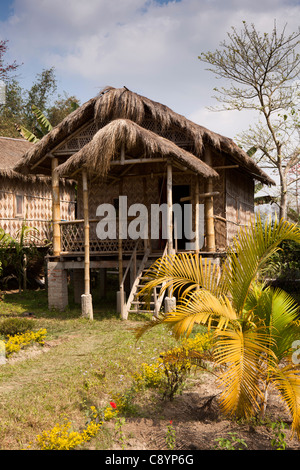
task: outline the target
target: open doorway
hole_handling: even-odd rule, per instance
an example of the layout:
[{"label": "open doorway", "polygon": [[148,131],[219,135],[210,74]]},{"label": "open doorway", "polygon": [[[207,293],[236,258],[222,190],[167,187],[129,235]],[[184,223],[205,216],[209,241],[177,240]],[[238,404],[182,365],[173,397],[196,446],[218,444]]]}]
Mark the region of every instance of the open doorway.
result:
[{"label": "open doorway", "polygon": [[191,190],[190,185],[173,185],[172,189],[172,193],[173,205],[178,204],[181,206],[181,216],[176,218],[176,210],[174,216],[173,223],[173,227],[174,227],[173,231],[174,247],[175,247],[177,243],[177,249],[180,251],[185,249],[187,241],[188,243],[191,240],[187,240],[185,236],[184,223],[184,204],[191,202],[189,201],[183,201],[180,199],[190,197],[190,192]]}]

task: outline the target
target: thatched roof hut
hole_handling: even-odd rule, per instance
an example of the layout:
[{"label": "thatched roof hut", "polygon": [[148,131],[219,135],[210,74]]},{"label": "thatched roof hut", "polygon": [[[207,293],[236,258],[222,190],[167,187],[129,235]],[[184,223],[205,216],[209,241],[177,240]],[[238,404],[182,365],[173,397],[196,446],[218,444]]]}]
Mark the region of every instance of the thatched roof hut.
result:
[{"label": "thatched roof hut", "polygon": [[[155,133],[166,138],[170,129],[175,129],[180,135],[181,145],[177,145],[202,160],[205,146],[209,145],[217,152],[227,155],[229,160],[237,163],[246,171],[251,174],[258,180],[269,185],[274,184],[273,180],[263,171],[258,166],[249,156],[230,139],[213,132],[189,120],[185,117],[175,112],[168,107],[131,91],[124,87],[120,88],[107,87],[97,96],[91,99],[68,116],[39,142],[26,152],[24,156],[14,169],[18,171],[33,173],[34,172],[51,173],[51,162],[48,156],[61,146],[68,137],[78,131],[89,122],[101,122],[100,127],[103,127],[111,121],[118,119],[125,119],[131,121],[144,128],[149,121],[155,122]],[[62,156],[61,163],[67,158]]]},{"label": "thatched roof hut", "polygon": [[[223,255],[239,227],[247,225],[254,215],[254,184],[256,180],[268,185],[274,184],[273,180],[241,149],[232,140],[195,123],[166,106],[131,91],[126,88],[107,87],[97,96],[93,98],[69,115],[40,141],[28,149],[14,169],[25,174],[51,176],[52,187],[53,255],[47,259],[49,307],[64,308],[67,304],[67,280],[66,269],[70,266],[80,281],[73,291],[78,292],[82,289],[83,314],[92,315],[90,285],[90,269],[118,268],[119,277],[120,308],[123,319],[133,305],[138,303],[133,301],[139,281],[138,276],[133,282],[125,311],[123,296],[126,276],[130,273],[133,278],[138,255],[139,259],[139,274],[143,271],[150,255],[157,256],[167,252],[171,254],[173,250],[196,251],[211,257]],[[59,178],[77,179],[77,202],[76,221],[65,220],[61,213]],[[98,228],[108,223],[102,211],[107,209],[107,205],[113,209],[111,219],[115,221],[115,229],[109,235]],[[135,218],[134,212],[138,207],[141,213]],[[152,213],[152,209],[162,209],[161,213]]]},{"label": "thatched roof hut", "polygon": [[14,171],[14,168],[17,164],[23,155],[32,148],[33,144],[25,140],[26,139],[5,137],[0,136],[0,174],[3,176],[18,178],[22,178],[23,177],[22,173]]},{"label": "thatched roof hut", "polygon": [[[22,157],[24,153],[31,150],[35,145],[21,138],[0,137],[0,226],[14,238],[22,226],[23,220],[26,219],[26,224],[39,230],[40,244],[44,245],[43,240],[50,237],[50,222],[52,218],[52,202],[51,179],[47,176],[41,176],[29,174],[25,175],[21,172],[14,171],[14,167]],[[61,180],[60,184],[61,188],[60,202],[62,215],[66,220],[74,218],[75,212],[75,193],[74,182],[67,180]]]},{"label": "thatched roof hut", "polygon": [[117,119],[112,121],[101,129],[94,135],[93,139],[64,163],[57,168],[58,174],[62,177],[69,177],[74,175],[78,169],[86,168],[89,173],[94,173],[100,176],[106,176],[110,168],[110,164],[114,159],[119,158],[123,144],[125,154],[133,158],[142,158],[151,159],[156,157],[167,158],[170,160],[174,160],[204,177],[218,178],[218,174],[204,162],[189,152],[180,148],[172,142],[158,135],[153,132],[143,128],[134,122],[127,119]]}]

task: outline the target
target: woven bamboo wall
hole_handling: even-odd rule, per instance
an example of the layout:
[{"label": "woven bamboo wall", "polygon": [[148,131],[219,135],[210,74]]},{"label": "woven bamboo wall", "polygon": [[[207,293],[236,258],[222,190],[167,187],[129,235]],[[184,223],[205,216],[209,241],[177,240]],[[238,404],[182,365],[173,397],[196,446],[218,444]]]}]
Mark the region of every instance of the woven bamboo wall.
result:
[{"label": "woven bamboo wall", "polygon": [[[51,188],[51,184],[47,182],[39,180],[34,182],[29,182],[25,180],[10,178],[1,176],[0,205],[0,226],[8,233],[15,238],[25,218],[27,226],[38,228],[39,233],[38,235],[41,240],[50,239],[51,235],[52,203]],[[67,182],[61,185],[60,191],[61,197],[61,216],[62,220],[70,220],[75,219],[75,191],[74,186]],[[23,203],[23,207],[22,214],[17,214],[16,197],[22,195]]]},{"label": "woven bamboo wall", "polygon": [[227,244],[230,244],[233,238],[236,234],[240,226],[248,225],[254,214],[254,183],[253,179],[240,171],[236,170],[231,170],[226,173],[226,208],[227,230]]},{"label": "woven bamboo wall", "polygon": [[[225,170],[217,170],[219,177],[213,184],[213,191],[219,192],[219,195],[215,196],[214,199],[215,234],[216,242],[216,251],[225,251],[227,246],[227,225],[224,219],[226,219],[226,209],[225,186],[225,179],[226,177]],[[216,167],[226,165],[225,157],[222,155],[214,153],[213,156],[213,167]]]},{"label": "woven bamboo wall", "polygon": [[[166,179],[166,174],[165,167],[157,164],[153,166],[153,173],[150,171],[148,176],[124,177],[122,181],[116,182],[102,181],[98,180],[89,182],[89,211],[90,219],[98,218],[96,215],[97,207],[101,204],[105,203],[114,204],[114,199],[118,199],[119,195],[126,195],[128,207],[135,203],[142,203],[147,207],[149,216],[148,232],[151,233],[150,221],[151,207],[152,204],[161,204],[166,202],[166,195],[163,190],[163,179]],[[195,188],[196,178],[194,174],[181,172],[179,175],[179,170],[174,169],[173,180],[173,186],[180,185],[186,185],[190,186],[191,201],[186,202],[193,204],[192,218],[193,216],[191,228],[194,232],[195,228]],[[220,195],[214,198],[214,206],[215,214],[225,217],[225,202],[224,195],[225,181],[223,172],[214,190],[220,191]],[[217,249],[222,251],[226,245],[226,224],[216,219],[215,223],[216,231],[216,241]],[[77,218],[82,220],[83,216],[82,193],[82,186],[80,178],[78,184],[78,195]],[[199,193],[205,192],[205,180],[199,176]],[[161,243],[157,240],[153,240],[151,244],[153,249],[157,249],[161,248]],[[91,223],[90,228],[90,235],[91,239],[96,238],[95,227]],[[200,204],[204,204],[205,200],[200,198]],[[154,175],[160,171],[160,176]]]},{"label": "woven bamboo wall", "polygon": [[[252,178],[239,171],[231,170],[218,170],[219,179],[214,182],[214,191],[218,191],[219,195],[214,197],[214,204],[216,251],[225,251],[240,225],[247,224],[254,210],[254,184]],[[148,177],[123,178],[122,185],[118,182],[113,183],[95,181],[90,185],[89,194],[89,204],[90,218],[95,219],[98,205],[104,203],[111,203],[121,195],[128,195],[128,206],[134,203],[144,203],[150,212],[151,204],[163,203],[160,199],[160,184],[162,176],[158,177],[152,176],[149,169]],[[83,129],[71,137],[57,152],[76,151],[92,139],[94,133],[107,123],[99,122],[89,122]],[[150,119],[145,119],[142,126],[172,141],[191,152],[190,143],[184,140],[184,136],[179,129],[170,129],[163,131],[158,127],[156,122]],[[173,184],[190,184],[191,192],[193,207],[195,200],[195,176],[182,172],[182,175],[173,175]],[[228,164],[224,155],[213,150],[213,166],[220,166]],[[78,209],[77,218],[83,218],[81,191],[81,181],[78,181]],[[166,171],[165,167],[153,164],[153,173]],[[205,191],[205,181],[200,176],[200,193]],[[195,217],[193,211],[193,231]],[[96,237],[96,233],[91,233],[91,237]],[[201,205],[205,203],[204,199],[200,200]],[[153,248],[157,247],[154,242]]]}]

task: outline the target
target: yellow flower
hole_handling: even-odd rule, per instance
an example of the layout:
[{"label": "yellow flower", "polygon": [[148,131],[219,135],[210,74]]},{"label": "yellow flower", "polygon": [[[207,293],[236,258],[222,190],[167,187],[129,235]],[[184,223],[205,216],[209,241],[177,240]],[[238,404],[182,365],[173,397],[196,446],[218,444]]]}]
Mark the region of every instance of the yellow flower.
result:
[{"label": "yellow flower", "polygon": [[69,450],[82,444],[88,441],[96,435],[102,424],[103,423],[95,423],[93,420],[82,432],[70,431],[71,424],[68,420],[65,424],[61,424],[57,423],[51,430],[47,431],[43,431],[42,434],[36,437],[36,443],[41,450]]},{"label": "yellow flower", "polygon": [[34,342],[43,345],[45,337],[47,333],[46,329],[41,329],[36,332],[28,331],[22,334],[10,335],[5,343],[5,347],[6,355],[10,355],[13,353],[19,352],[21,348],[23,348],[28,345]]}]

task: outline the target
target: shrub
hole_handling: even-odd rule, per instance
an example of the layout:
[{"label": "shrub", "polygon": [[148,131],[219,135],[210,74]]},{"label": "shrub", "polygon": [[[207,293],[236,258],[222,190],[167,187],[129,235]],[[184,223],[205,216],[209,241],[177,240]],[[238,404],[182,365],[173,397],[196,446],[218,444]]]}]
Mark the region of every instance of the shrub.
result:
[{"label": "shrub", "polygon": [[6,337],[24,333],[27,331],[31,331],[33,328],[34,324],[33,320],[32,320],[25,318],[8,318],[1,321],[0,322],[0,334],[6,336]]},{"label": "shrub", "polygon": [[34,342],[43,345],[45,337],[47,332],[46,329],[41,329],[36,332],[26,331],[25,333],[9,336],[7,342],[5,343],[5,347],[6,355],[8,356],[12,354],[20,351],[20,349],[25,347],[30,344]]},{"label": "shrub", "polygon": [[47,431],[43,431],[41,435],[38,435],[36,439],[36,443],[40,450],[69,450],[87,442],[96,435],[102,423],[91,422],[87,426],[82,432],[72,431],[70,422],[67,422],[63,424],[56,424],[52,429]]},{"label": "shrub", "polygon": [[202,360],[205,352],[209,350],[212,344],[210,335],[198,333],[194,338],[183,339],[179,346],[167,351],[161,353],[158,359],[152,364],[142,363],[140,372],[134,375],[134,379],[138,387],[143,388],[148,388],[157,389],[163,396],[166,399],[172,400],[176,393],[180,392],[184,387],[187,376],[191,373],[192,369],[200,365],[203,366]]}]

